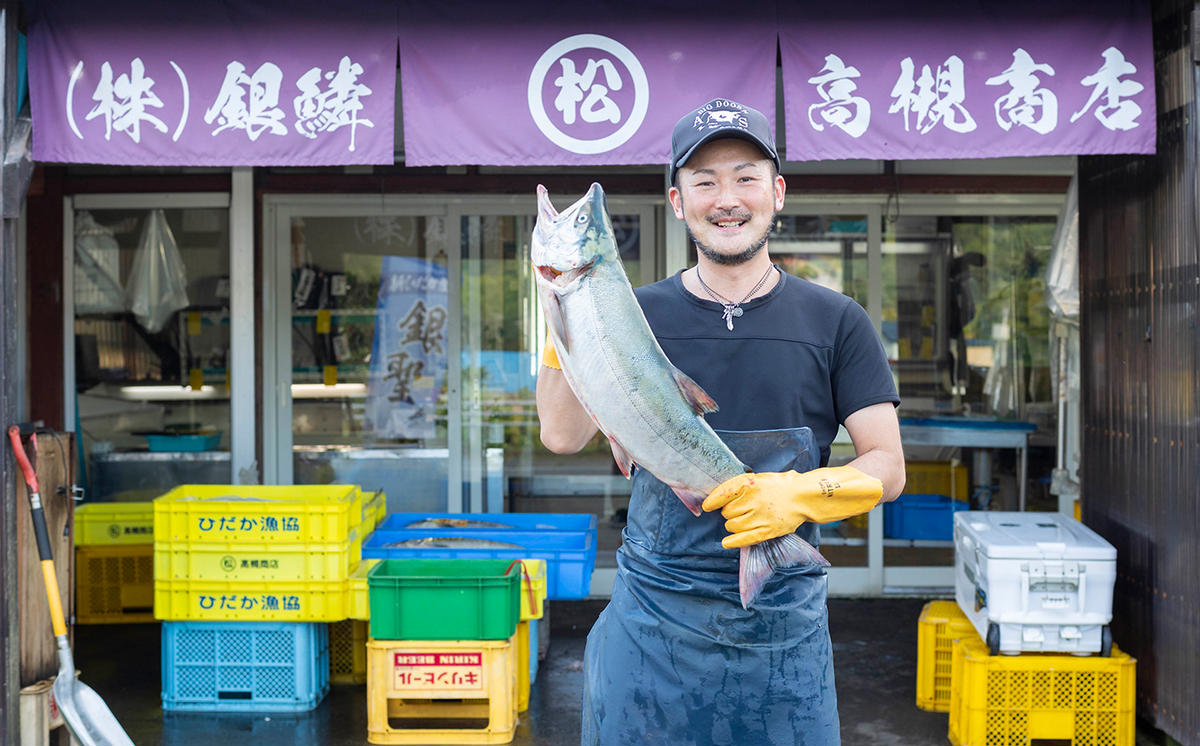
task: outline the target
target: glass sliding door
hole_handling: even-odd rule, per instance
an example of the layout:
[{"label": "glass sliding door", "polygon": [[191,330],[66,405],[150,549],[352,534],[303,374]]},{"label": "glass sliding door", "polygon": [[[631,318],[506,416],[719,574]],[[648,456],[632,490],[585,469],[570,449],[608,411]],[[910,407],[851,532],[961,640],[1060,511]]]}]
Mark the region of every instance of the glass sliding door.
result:
[{"label": "glass sliding door", "polygon": [[265,337],[274,354],[264,357],[264,371],[270,404],[265,419],[276,424],[275,432],[264,432],[264,461],[269,480],[302,484],[349,483],[386,492],[389,511],[445,511],[448,506],[449,329],[450,285],[445,217],[437,209],[328,197],[268,205],[270,261]]}]

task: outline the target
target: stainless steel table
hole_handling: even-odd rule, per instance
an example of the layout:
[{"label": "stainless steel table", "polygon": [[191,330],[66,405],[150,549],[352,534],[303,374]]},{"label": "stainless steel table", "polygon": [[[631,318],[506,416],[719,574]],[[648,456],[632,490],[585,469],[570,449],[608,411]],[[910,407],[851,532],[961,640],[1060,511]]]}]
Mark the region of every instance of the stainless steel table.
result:
[{"label": "stainless steel table", "polygon": [[931,417],[927,418],[901,418],[900,423],[901,438],[904,445],[995,449],[1000,448],[1016,450],[1018,455],[1018,489],[1019,509],[1024,511],[1026,504],[1026,483],[1028,463],[1028,437],[1037,427],[1032,423],[1004,421],[976,418]]}]

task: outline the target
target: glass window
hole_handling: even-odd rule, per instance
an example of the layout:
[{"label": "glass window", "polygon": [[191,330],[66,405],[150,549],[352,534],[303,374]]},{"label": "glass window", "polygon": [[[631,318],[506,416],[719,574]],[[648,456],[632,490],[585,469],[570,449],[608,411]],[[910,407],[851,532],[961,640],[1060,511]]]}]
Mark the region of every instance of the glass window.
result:
[{"label": "glass window", "polygon": [[[914,216],[885,221],[883,234],[883,338],[899,382],[902,425],[920,429],[951,424],[955,428],[1001,427],[996,420],[1021,420],[1053,433],[1055,424],[1049,365],[1050,315],[1043,296],[1045,267],[1050,255],[1056,220],[1046,216]],[[906,493],[951,496],[963,507],[997,506],[1016,510],[1015,490],[1017,481],[1000,475],[1018,473],[1017,452],[1012,449],[965,449],[949,438],[943,443],[905,447],[909,473]],[[885,564],[889,566],[952,565],[953,553],[949,530],[950,512],[945,510],[944,541],[921,541],[885,532]],[[935,515],[932,505],[920,515]],[[884,510],[904,510],[896,504]]]},{"label": "glass window", "polygon": [[80,479],[89,500],[150,499],[181,483],[230,483],[228,370],[229,330],[229,228],[226,208],[140,209],[75,210],[74,217],[74,322],[76,411],[84,458]]},{"label": "glass window", "polygon": [[885,223],[883,250],[883,332],[890,359],[895,360],[904,414],[968,414],[1024,418],[1040,416],[1049,405],[1051,397],[1049,372],[1050,316],[1043,297],[1045,265],[1049,258],[1056,221],[1049,217],[903,217]]}]

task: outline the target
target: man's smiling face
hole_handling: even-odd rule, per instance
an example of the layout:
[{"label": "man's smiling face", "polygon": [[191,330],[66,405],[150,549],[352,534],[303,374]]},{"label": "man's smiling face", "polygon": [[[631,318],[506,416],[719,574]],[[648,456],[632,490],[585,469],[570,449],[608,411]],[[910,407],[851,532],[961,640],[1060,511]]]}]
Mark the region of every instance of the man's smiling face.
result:
[{"label": "man's smiling face", "polygon": [[702,145],[679,170],[676,185],[671,188],[668,195],[677,217],[684,220],[691,238],[702,255],[718,264],[740,264],[753,258],[765,245],[776,214],[783,207],[784,183],[765,154],[751,142],[737,138],[721,138]]}]

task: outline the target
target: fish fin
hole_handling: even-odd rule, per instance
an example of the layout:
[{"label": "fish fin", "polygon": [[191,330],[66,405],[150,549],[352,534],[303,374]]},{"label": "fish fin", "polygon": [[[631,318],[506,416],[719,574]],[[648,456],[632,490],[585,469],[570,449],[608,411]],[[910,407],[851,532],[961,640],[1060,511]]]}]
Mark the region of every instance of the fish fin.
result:
[{"label": "fish fin", "polygon": [[565,355],[569,353],[569,342],[563,317],[561,302],[557,294],[550,290],[541,294],[543,302],[542,308],[547,324],[551,331],[552,336],[558,341],[562,348],[559,352]]},{"label": "fish fin", "polygon": [[701,415],[718,411],[718,405],[695,381],[678,369],[673,369],[674,379],[680,391],[696,413]]},{"label": "fish fin", "polygon": [[788,534],[740,549],[739,590],[743,608],[747,609],[753,604],[768,579],[778,568],[789,567],[800,564],[814,564],[826,567],[830,564],[815,547],[795,534]]},{"label": "fish fin", "polygon": [[683,502],[690,512],[697,517],[701,514],[701,505],[707,495],[688,488],[683,486],[670,485],[673,491]]},{"label": "fish fin", "polygon": [[537,202],[539,219],[545,217],[548,221],[552,221],[559,215],[558,211],[554,208],[549,198],[547,189],[543,185],[538,184],[536,189],[537,195]]},{"label": "fish fin", "polygon": [[615,438],[609,437],[609,441],[612,451],[614,459],[624,477],[628,480],[631,476],[633,465],[633,460],[627,452]]}]

